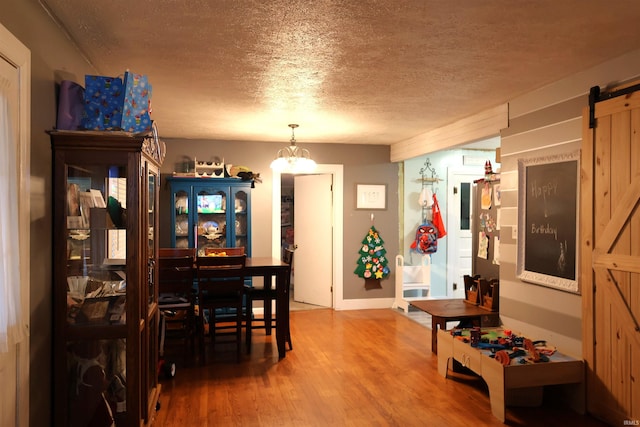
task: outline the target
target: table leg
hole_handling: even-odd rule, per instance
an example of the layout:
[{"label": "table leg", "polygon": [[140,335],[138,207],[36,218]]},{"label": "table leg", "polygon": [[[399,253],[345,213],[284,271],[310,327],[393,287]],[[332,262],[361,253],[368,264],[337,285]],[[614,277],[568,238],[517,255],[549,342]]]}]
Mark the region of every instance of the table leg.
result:
[{"label": "table leg", "polygon": [[448,374],[448,368],[449,360],[453,360],[453,350],[452,343],[446,340],[441,347],[439,352],[437,355],[438,368],[438,372],[442,377],[447,378]]},{"label": "table leg", "polygon": [[272,332],[272,305],[270,297],[272,290],[272,283],[271,285],[272,275],[266,275],[263,277],[265,293],[266,297],[265,298],[263,310],[263,314],[265,325],[265,335],[270,336]]},{"label": "table leg", "polygon": [[446,321],[443,317],[437,316],[432,315],[432,352],[437,355],[437,339],[438,327],[442,329],[446,329]]},{"label": "table leg", "polygon": [[283,359],[286,355],[286,347],[287,333],[289,330],[289,316],[290,312],[289,307],[289,290],[287,289],[286,271],[279,271],[276,276],[276,328],[276,338],[279,358]]}]

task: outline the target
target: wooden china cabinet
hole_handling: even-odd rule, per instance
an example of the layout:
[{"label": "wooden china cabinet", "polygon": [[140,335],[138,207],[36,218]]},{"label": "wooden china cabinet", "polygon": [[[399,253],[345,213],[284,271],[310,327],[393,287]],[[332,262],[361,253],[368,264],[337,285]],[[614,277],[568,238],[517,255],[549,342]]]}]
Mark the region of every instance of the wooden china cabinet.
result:
[{"label": "wooden china cabinet", "polygon": [[131,426],[152,423],[160,390],[158,380],[158,328],[159,322],[157,276],[159,185],[159,169],[164,156],[164,146],[155,135],[136,135],[122,132],[52,131],[53,179],[53,426],[108,426],[112,417],[116,426]]}]

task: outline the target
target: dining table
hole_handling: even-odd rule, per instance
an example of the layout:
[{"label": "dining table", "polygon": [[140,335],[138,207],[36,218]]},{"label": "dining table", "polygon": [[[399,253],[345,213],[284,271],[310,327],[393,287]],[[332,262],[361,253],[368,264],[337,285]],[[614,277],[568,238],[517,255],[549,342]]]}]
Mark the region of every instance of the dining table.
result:
[{"label": "dining table", "polygon": [[247,257],[245,268],[248,276],[255,277],[263,277],[265,282],[265,287],[270,286],[272,282],[271,278],[275,277],[276,303],[276,339],[279,359],[286,358],[286,343],[290,325],[290,311],[288,282],[287,278],[291,273],[291,266],[280,259],[271,257]]}]

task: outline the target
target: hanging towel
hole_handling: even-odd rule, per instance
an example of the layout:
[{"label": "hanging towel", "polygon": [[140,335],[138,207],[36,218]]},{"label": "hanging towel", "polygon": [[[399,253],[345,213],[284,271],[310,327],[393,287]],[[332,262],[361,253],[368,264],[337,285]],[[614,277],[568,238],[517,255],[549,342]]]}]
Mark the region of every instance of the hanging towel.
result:
[{"label": "hanging towel", "polygon": [[426,187],[424,188],[423,188],[419,196],[419,203],[421,207],[431,207],[433,204],[433,193],[431,189],[432,188]]},{"label": "hanging towel", "polygon": [[447,234],[439,206],[436,195],[433,193],[432,216],[432,221],[434,225],[437,230],[438,234],[437,238],[439,239],[443,237]]}]

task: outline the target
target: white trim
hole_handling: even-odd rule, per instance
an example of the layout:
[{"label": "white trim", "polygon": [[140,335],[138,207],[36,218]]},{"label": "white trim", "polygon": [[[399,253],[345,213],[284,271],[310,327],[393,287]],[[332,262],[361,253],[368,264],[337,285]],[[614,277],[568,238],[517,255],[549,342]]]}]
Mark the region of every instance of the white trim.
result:
[{"label": "white trim", "polygon": [[[446,205],[447,233],[456,237],[447,241],[447,258],[446,275],[447,279],[446,292],[446,296],[453,298],[464,298],[464,283],[459,283],[455,273],[459,272],[459,263],[451,260],[457,260],[460,255],[459,233],[461,231],[452,225],[460,226],[460,220],[452,217],[460,213],[456,207],[452,206],[454,196],[452,196],[456,177],[469,177],[468,182],[473,183],[474,179],[481,177],[482,168],[470,166],[454,166],[447,169],[447,198]],[[469,232],[473,242],[473,207],[475,202],[474,187],[475,186],[471,185],[470,192],[470,218],[471,222]],[[473,266],[474,254],[473,245],[471,245],[471,256],[469,268],[471,273],[473,270]],[[458,287],[454,292],[453,286],[454,281]]]},{"label": "white trim", "polygon": [[509,110],[507,104],[501,104],[496,107],[488,109],[445,126],[440,127],[404,141],[397,142],[391,145],[390,156],[390,162],[398,162],[442,150],[499,135],[501,130],[508,127]]},{"label": "white trim", "polygon": [[[527,198],[530,193],[527,178],[527,167],[547,166],[554,163],[570,163],[575,162],[576,170],[575,182],[580,183],[580,150],[553,155],[548,155],[532,158],[518,159],[518,222],[516,275],[520,280],[564,291],[580,294],[579,267],[579,227],[578,220],[579,216],[580,202],[579,186],[576,190],[575,199],[575,242],[570,242],[574,249],[574,264],[573,279],[560,275],[554,276],[555,269],[542,272],[528,270],[525,261],[528,247],[527,239],[530,234],[527,230],[527,214],[532,208],[527,205]],[[544,221],[550,221],[553,225],[553,214],[548,219],[545,208]],[[561,237],[560,242],[560,255],[564,254]],[[566,208],[568,200],[563,200],[563,204]],[[567,241],[565,239],[565,248]],[[558,200],[558,196],[554,197]],[[556,243],[558,240],[556,235]]]},{"label": "white trim", "polygon": [[[343,290],[343,191],[344,176],[343,165],[318,164],[313,174],[333,174],[333,267],[333,308],[337,310],[344,309]],[[272,173],[272,257],[277,258],[281,257],[280,235],[281,231],[281,176],[280,172],[274,170]]]},{"label": "white trim", "polygon": [[509,101],[509,116],[511,120],[561,103],[579,96],[587,96],[590,88],[594,86],[607,87],[612,84],[625,82],[637,78],[640,67],[640,50],[635,50],[585,70],[573,74],[563,79],[555,81],[547,85],[514,98]]},{"label": "white trim", "polygon": [[395,298],[370,298],[368,299],[349,299],[343,300],[341,306],[334,309],[338,310],[350,310],[373,309],[391,309],[395,301]]},{"label": "white trim", "polygon": [[19,148],[18,156],[19,190],[19,212],[20,258],[21,291],[22,311],[25,317],[22,322],[26,330],[27,338],[17,345],[17,378],[18,390],[16,390],[17,408],[17,426],[29,426],[29,366],[30,348],[29,344],[30,298],[30,173],[30,136],[31,84],[31,54],[29,49],[7,30],[4,26],[0,24],[0,56],[16,67],[19,74],[19,126],[18,130]]},{"label": "white trim", "polygon": [[[430,272],[431,262],[431,257],[428,253],[421,256],[421,263],[417,266],[404,266],[404,257],[401,255],[396,255],[395,262],[395,299],[391,308],[397,309],[401,309],[405,312],[409,312],[409,305],[412,300],[425,299],[429,298],[431,276]],[[426,292],[427,296],[413,297],[404,297],[404,291],[419,290]],[[405,273],[412,273],[405,278]]]}]

